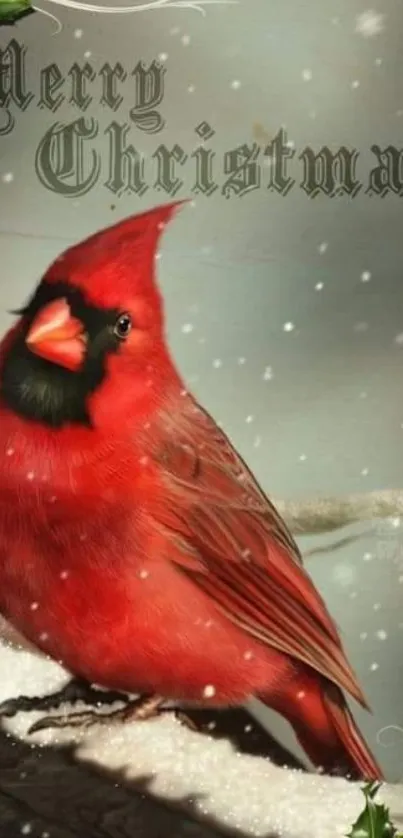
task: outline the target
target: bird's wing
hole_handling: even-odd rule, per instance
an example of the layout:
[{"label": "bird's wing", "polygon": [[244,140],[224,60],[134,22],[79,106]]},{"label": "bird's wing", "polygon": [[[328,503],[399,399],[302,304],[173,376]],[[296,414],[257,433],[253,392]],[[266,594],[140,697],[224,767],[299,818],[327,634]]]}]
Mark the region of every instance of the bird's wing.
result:
[{"label": "bird's wing", "polygon": [[336,627],[324,603],[303,566],[299,550],[287,527],[225,435],[206,412],[187,396],[180,410],[166,414],[163,419],[162,442],[154,443],[153,460],[158,463],[162,477],[162,494],[150,511],[156,524],[168,534],[169,559],[210,597],[231,621],[262,642],[306,663],[355,697],[363,707],[367,704],[344,652]]}]

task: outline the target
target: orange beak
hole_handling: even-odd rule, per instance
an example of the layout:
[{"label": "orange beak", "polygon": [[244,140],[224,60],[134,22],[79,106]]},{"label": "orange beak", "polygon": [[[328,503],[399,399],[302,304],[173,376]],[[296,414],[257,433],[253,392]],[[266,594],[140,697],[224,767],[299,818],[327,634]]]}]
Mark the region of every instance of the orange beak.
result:
[{"label": "orange beak", "polygon": [[72,316],[70,308],[66,298],[61,298],[53,301],[41,309],[30,328],[26,338],[26,344],[33,353],[46,360],[59,365],[71,371],[78,371],[84,359],[86,347],[86,337],[83,325],[80,320]]}]

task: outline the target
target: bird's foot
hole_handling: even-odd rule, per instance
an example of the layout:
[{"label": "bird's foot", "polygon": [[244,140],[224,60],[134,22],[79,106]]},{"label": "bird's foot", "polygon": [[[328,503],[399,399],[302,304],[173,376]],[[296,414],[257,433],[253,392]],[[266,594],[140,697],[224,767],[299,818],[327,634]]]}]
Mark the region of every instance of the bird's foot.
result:
[{"label": "bird's foot", "polygon": [[42,711],[57,710],[63,703],[74,704],[80,701],[93,706],[101,706],[119,701],[128,702],[128,698],[125,694],[114,691],[105,691],[96,688],[83,679],[73,678],[60,690],[44,696],[20,696],[14,699],[7,700],[0,704],[0,717],[12,717],[19,712]]},{"label": "bird's foot", "polygon": [[128,702],[125,707],[106,713],[98,713],[94,711],[87,711],[57,716],[47,716],[39,720],[29,728],[28,734],[32,734],[42,730],[53,729],[75,728],[86,729],[96,725],[108,726],[116,722],[147,721],[159,717],[161,713],[174,713],[180,722],[193,730],[197,730],[196,725],[186,715],[179,711],[169,709],[163,710],[162,706],[165,701],[163,697],[155,695],[147,695]]}]

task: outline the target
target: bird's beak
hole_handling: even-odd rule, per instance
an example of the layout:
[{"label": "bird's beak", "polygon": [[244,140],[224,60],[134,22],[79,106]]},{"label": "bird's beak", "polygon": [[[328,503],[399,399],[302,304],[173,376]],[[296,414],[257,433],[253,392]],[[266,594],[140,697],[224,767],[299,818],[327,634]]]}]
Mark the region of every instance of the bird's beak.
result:
[{"label": "bird's beak", "polygon": [[86,337],[84,327],[80,320],[72,316],[70,308],[66,298],[54,300],[40,310],[33,322],[26,337],[26,344],[32,352],[42,358],[59,365],[71,371],[78,371],[84,359],[86,348]]}]

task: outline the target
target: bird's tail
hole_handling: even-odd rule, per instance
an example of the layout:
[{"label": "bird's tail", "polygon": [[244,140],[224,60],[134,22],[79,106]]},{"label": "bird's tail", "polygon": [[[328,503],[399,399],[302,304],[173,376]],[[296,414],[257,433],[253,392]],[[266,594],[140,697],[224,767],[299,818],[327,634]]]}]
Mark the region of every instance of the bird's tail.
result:
[{"label": "bird's tail", "polygon": [[302,680],[298,679],[297,689],[290,691],[290,686],[275,707],[271,701],[271,706],[286,717],[291,723],[298,740],[315,767],[320,768],[326,773],[348,776],[355,780],[384,780],[383,772],[365,741],[354,719],[341,690],[337,686],[314,673],[307,672]]}]

